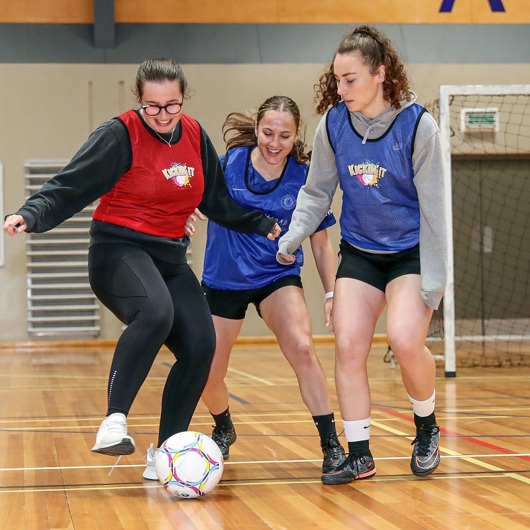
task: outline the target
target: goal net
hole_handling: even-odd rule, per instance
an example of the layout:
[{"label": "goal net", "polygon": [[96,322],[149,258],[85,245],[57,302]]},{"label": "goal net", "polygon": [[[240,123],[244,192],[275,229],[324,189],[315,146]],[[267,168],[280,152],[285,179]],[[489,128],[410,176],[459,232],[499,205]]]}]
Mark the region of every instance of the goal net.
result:
[{"label": "goal net", "polygon": [[446,190],[451,200],[448,206],[447,229],[451,235],[449,247],[449,280],[441,311],[436,311],[431,326],[428,344],[434,354],[444,358],[446,376],[455,376],[457,366],[505,366],[530,365],[530,98],[530,85],[440,86],[440,98],[426,107],[439,122],[446,166]]}]

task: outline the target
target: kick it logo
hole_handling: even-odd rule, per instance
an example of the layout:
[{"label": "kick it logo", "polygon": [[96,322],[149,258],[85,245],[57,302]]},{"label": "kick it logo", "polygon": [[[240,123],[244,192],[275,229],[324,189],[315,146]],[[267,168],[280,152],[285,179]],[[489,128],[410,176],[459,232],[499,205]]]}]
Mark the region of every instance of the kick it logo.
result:
[{"label": "kick it logo", "polygon": [[186,165],[188,164],[173,163],[169,169],[165,169],[162,171],[164,175],[167,180],[171,180],[176,186],[181,187],[191,187],[190,179],[194,176],[195,169]]},{"label": "kick it logo", "polygon": [[348,166],[348,170],[351,176],[355,176],[361,184],[367,187],[379,187],[379,180],[383,178],[387,170],[378,164],[372,163],[364,163],[360,164],[352,164]]},{"label": "kick it logo", "polygon": [[[488,0],[490,7],[492,12],[505,12],[505,9],[503,5],[502,0]],[[442,13],[451,13],[454,6],[456,0],[443,0],[439,12]]]}]

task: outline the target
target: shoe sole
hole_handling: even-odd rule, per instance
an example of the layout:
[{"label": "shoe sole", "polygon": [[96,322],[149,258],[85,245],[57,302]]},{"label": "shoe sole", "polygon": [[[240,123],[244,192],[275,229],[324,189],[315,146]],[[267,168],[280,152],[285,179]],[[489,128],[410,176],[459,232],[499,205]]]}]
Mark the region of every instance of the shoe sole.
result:
[{"label": "shoe sole", "polygon": [[106,447],[94,447],[90,450],[95,453],[113,456],[129,455],[135,453],[135,445],[128,440],[123,440],[122,442]]},{"label": "shoe sole", "polygon": [[142,476],[145,480],[157,481],[159,480],[155,472],[155,475],[151,475],[147,472],[144,472]]},{"label": "shoe sole", "polygon": [[367,479],[374,476],[376,473],[376,469],[368,472],[351,478],[339,478],[332,475],[323,475],[321,478],[322,483],[326,485],[334,485],[347,484],[352,482],[356,480],[360,480]]}]

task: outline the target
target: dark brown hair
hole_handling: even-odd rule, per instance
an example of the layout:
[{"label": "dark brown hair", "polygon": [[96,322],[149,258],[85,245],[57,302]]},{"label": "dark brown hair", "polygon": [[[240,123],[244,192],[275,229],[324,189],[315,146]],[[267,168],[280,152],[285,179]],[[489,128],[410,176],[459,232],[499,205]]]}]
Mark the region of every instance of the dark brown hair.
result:
[{"label": "dark brown hair", "polygon": [[139,102],[143,96],[143,89],[146,82],[152,82],[159,83],[165,81],[178,81],[181,93],[185,98],[188,85],[187,80],[179,63],[172,59],[167,59],[162,58],[158,59],[149,59],[144,61],[139,67],[136,77],[134,93]]},{"label": "dark brown hair", "polygon": [[319,83],[315,85],[316,94],[315,99],[317,104],[316,108],[317,114],[324,114],[329,107],[337,105],[341,99],[337,92],[337,84],[334,74],[334,58],[339,54],[346,54],[358,51],[365,62],[369,67],[372,75],[376,75],[380,66],[385,65],[385,79],[383,83],[383,97],[396,108],[400,108],[400,101],[404,99],[410,100],[410,88],[409,83],[403,62],[389,39],[380,31],[373,27],[364,25],[358,27],[350,33],[344,36],[335,52],[333,60],[320,78]]},{"label": "dark brown hair", "polygon": [[[259,108],[255,115],[237,112],[233,112],[228,115],[223,125],[222,131],[227,150],[235,147],[250,146],[257,146],[257,138],[255,132],[255,124],[259,124],[266,112],[270,111],[289,112],[293,118],[297,131],[301,126],[301,120],[299,108],[295,102],[290,98],[286,96],[274,96],[267,99]],[[306,145],[302,139],[297,138],[290,153],[298,163],[307,162],[311,156],[306,152]]]}]

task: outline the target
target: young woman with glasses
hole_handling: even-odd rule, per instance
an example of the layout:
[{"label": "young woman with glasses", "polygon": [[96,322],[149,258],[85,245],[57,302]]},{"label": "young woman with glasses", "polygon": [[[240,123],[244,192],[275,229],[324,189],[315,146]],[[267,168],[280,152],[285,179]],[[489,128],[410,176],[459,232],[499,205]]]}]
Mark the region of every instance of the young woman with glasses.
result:
[{"label": "young woman with glasses", "polygon": [[181,112],[187,93],[187,81],[179,64],[170,58],[143,61],[137,72],[135,94],[140,106],[106,122],[98,128],[61,172],[51,179],[14,214],[7,216],[3,229],[11,236],[23,231],[44,232],[53,228],[99,198],[99,203],[93,215],[89,256],[89,275],[91,286],[98,298],[127,326],[118,341],[111,364],[107,397],[107,414],[100,427],[92,451],[109,455],[132,454],[135,449],[133,438],[128,434],[126,420],[129,410],[161,347],[165,344],[177,360],[171,369],[163,392],[159,436],[159,445],[172,434],[187,429],[207,379],[215,348],[215,333],[209,309],[200,285],[185,259],[189,238],[185,233],[185,222],[196,207],[220,224],[247,233],[256,233],[275,240],[281,230],[275,220],[258,211],[250,211],[236,204],[228,194],[221,165],[209,137],[196,120]]}]

